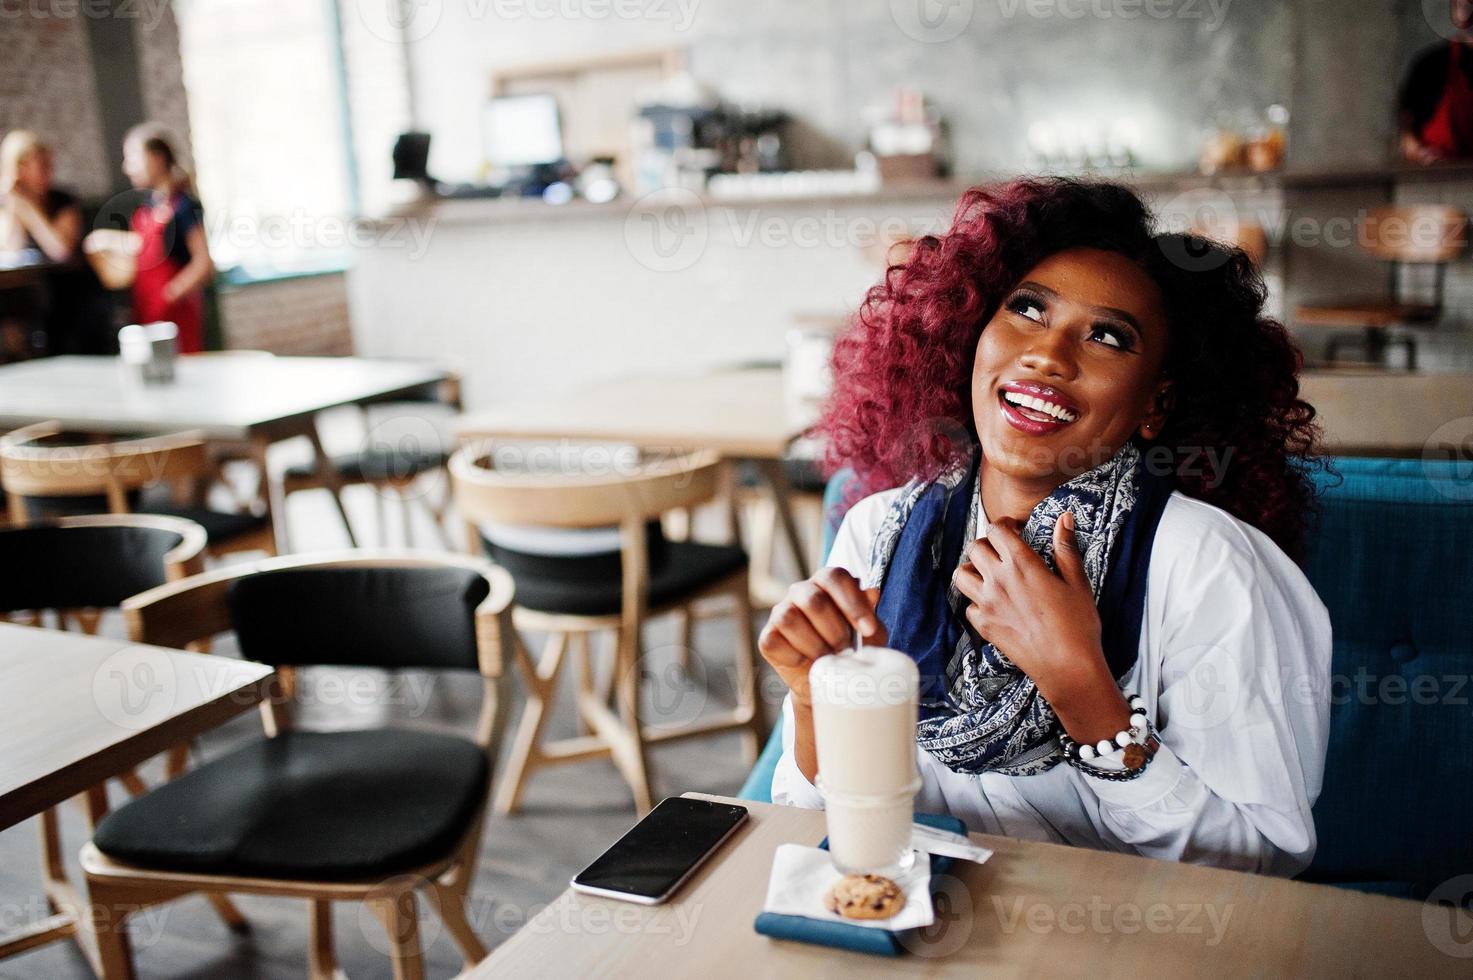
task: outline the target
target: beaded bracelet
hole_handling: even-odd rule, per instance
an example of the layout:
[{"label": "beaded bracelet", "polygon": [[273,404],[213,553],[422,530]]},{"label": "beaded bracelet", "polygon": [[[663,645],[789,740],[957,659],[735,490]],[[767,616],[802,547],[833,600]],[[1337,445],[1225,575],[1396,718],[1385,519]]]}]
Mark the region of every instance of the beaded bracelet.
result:
[{"label": "beaded bracelet", "polygon": [[[1096,745],[1080,744],[1066,734],[1060,733],[1060,744],[1066,759],[1073,767],[1093,777],[1113,781],[1128,781],[1142,776],[1159,747],[1159,739],[1145,712],[1145,701],[1136,694],[1129,699],[1130,727],[1116,734],[1113,740],[1102,740]],[[1098,758],[1111,758],[1120,753],[1124,768],[1119,770],[1104,768],[1091,764],[1091,760]]]}]

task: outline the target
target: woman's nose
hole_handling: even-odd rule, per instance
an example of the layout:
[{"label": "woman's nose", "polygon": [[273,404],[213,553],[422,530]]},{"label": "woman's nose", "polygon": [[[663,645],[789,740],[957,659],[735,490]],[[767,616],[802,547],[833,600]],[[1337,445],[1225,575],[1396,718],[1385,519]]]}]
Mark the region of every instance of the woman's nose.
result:
[{"label": "woman's nose", "polygon": [[1070,380],[1078,373],[1072,345],[1066,331],[1057,328],[1045,331],[1035,336],[1019,358],[1019,365],[1042,376]]}]

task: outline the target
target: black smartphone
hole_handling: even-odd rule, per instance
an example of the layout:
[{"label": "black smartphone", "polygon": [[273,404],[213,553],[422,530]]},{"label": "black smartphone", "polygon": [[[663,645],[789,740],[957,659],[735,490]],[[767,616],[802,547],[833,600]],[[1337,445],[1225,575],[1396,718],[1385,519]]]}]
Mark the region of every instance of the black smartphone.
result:
[{"label": "black smartphone", "polygon": [[749,815],[743,806],[673,796],[664,800],[570,882],[574,890],[650,905],[663,903],[717,847],[725,841]]}]

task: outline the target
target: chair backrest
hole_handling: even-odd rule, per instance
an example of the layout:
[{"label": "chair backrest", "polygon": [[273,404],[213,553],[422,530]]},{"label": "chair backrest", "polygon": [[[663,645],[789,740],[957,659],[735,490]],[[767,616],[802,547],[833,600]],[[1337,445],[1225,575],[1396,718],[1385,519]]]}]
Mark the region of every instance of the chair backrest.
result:
[{"label": "chair backrest", "polygon": [[88,441],[66,432],[58,422],[45,422],[17,429],[0,438],[0,484],[6,488],[12,520],[24,524],[29,516],[26,498],[103,496],[111,513],[126,513],[130,509],[128,494],[156,483],[198,478],[209,472],[209,461],[203,436],[194,432],[109,442]]},{"label": "chair backrest", "polygon": [[67,517],[41,525],[0,529],[0,612],[115,608],[131,596],[200,571],[206,539],[205,530],[193,522],[177,518],[147,515]]},{"label": "chair backrest", "polygon": [[613,465],[599,468],[620,472],[553,474],[495,469],[489,443],[464,446],[452,456],[449,466],[456,505],[467,521],[568,528],[595,528],[629,524],[642,528],[645,522],[673,510],[695,507],[714,499],[719,485],[720,459],[713,451],[700,451],[670,459],[624,467]]},{"label": "chair backrest", "polygon": [[481,570],[454,564],[392,566],[359,564],[266,570],[235,580],[227,591],[231,620],[243,657],[276,666],[335,665],[385,668],[478,669],[474,611],[490,593],[490,584]]},{"label": "chair backrest", "polygon": [[1420,263],[1448,263],[1459,257],[1467,246],[1467,217],[1460,209],[1451,206],[1434,204],[1414,204],[1378,207],[1367,212],[1359,231],[1362,246],[1368,254],[1385,261],[1407,264]]},{"label": "chair backrest", "polygon": [[1473,744],[1473,714],[1467,682],[1473,670],[1473,577],[1465,571],[1473,545],[1473,479],[1466,464],[1448,461],[1341,458],[1334,462],[1344,481],[1322,476],[1322,512],[1310,540],[1304,569],[1331,615],[1333,634],[1330,741],[1323,789],[1314,810],[1320,844],[1305,877],[1316,881],[1370,883],[1420,898],[1451,876],[1473,872],[1473,838],[1461,831],[1473,804],[1473,780],[1466,778],[1468,745]]},{"label": "chair backrest", "polygon": [[[185,578],[131,597],[121,606],[131,640],[160,646],[185,647],[235,628],[244,655],[287,671],[298,664],[479,670],[485,685],[476,737],[493,765],[505,721],[510,659],[526,656],[509,616],[515,590],[510,575],[485,561],[461,555],[364,549],[325,555],[280,557],[238,564]],[[271,698],[261,706],[269,735],[291,723],[278,678]]]}]

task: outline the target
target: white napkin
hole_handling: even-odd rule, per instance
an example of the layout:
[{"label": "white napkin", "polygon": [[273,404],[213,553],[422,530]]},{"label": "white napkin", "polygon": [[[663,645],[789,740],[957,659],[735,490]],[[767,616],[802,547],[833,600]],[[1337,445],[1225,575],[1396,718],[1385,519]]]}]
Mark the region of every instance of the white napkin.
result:
[{"label": "white napkin", "polygon": [[931,899],[929,857],[924,853],[917,853],[915,863],[909,871],[893,879],[906,896],[906,905],[894,916],[887,919],[849,919],[832,912],[826,907],[825,897],[830,888],[843,876],[833,865],[829,851],[795,844],[783,844],[776,850],[764,908],[766,912],[839,922],[862,927],[897,931],[928,926],[934,922],[934,911]]}]

